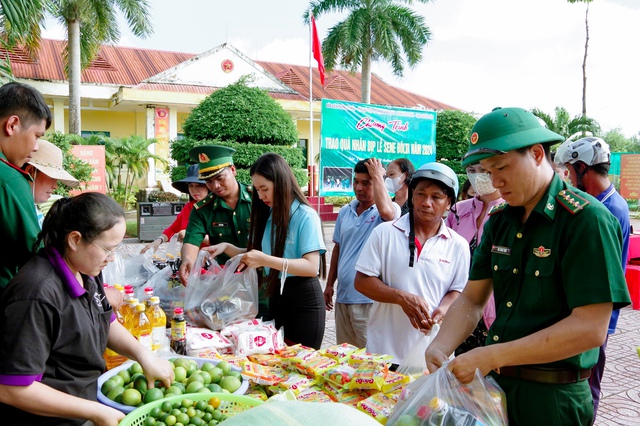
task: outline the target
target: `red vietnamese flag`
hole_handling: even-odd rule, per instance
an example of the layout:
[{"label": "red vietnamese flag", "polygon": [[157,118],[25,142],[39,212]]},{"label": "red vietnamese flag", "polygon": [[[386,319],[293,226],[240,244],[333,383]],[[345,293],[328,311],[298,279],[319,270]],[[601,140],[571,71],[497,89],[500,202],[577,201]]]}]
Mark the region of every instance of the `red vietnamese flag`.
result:
[{"label": "red vietnamese flag", "polygon": [[321,83],[324,87],[325,73],[324,63],[323,59],[321,45],[318,35],[315,20],[313,15],[311,15],[312,35],[312,50],[314,59],[318,62],[318,69]]}]

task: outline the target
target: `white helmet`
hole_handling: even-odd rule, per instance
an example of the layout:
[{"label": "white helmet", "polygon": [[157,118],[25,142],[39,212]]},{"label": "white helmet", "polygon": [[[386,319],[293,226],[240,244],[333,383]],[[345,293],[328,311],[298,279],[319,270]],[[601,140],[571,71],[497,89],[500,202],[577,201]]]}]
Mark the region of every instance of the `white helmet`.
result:
[{"label": "white helmet", "polygon": [[572,164],[581,161],[590,166],[603,163],[610,163],[610,150],[609,146],[603,139],[596,137],[586,137],[575,141],[567,140],[558,148],[555,154],[554,162],[561,165],[567,163]]}]

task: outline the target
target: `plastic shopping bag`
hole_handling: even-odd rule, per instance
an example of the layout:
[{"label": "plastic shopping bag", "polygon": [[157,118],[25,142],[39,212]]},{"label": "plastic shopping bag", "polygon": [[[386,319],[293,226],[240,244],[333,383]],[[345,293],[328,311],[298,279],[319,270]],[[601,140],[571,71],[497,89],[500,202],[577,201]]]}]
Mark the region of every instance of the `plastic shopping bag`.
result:
[{"label": "plastic shopping bag", "polygon": [[147,286],[152,287],[154,292],[154,296],[158,296],[160,299],[160,305],[167,317],[168,322],[173,316],[173,312],[176,307],[184,307],[184,304],[186,288],[181,283],[175,272],[171,268],[167,267],[160,270],[151,277],[147,282]]},{"label": "plastic shopping bag", "polygon": [[108,263],[106,267],[102,271],[103,278],[103,282],[111,285],[118,284],[126,285],[125,278],[125,270],[124,261],[122,257],[119,253],[115,253],[113,261]]},{"label": "plastic shopping bag", "polygon": [[435,372],[422,377],[411,383],[404,388],[386,425],[410,425],[492,426],[500,426],[508,424],[506,409],[505,395],[494,379],[488,376],[484,378],[477,369],[474,381],[468,384],[461,384],[445,364]]},{"label": "plastic shopping bag", "polygon": [[434,324],[428,333],[420,337],[414,344],[410,351],[398,367],[397,372],[403,374],[412,376],[416,378],[422,376],[425,372],[427,367],[426,365],[425,352],[427,348],[435,338],[440,328],[439,324]]},{"label": "plastic shopping bag", "polygon": [[[195,325],[204,326],[215,330],[219,330],[234,322],[255,318],[258,312],[258,281],[256,269],[247,268],[241,272],[236,272],[241,260],[242,255],[235,256],[227,261],[223,269],[219,272],[215,267],[214,262],[207,258],[208,253],[201,251],[189,278],[187,287],[189,294],[185,301],[185,311],[188,321]],[[200,266],[208,262],[214,265],[213,272]]]}]

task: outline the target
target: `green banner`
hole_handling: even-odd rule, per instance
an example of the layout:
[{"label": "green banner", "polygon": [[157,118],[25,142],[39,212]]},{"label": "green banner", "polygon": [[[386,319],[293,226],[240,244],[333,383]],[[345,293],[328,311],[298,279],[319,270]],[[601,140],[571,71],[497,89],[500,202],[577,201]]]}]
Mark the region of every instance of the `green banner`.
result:
[{"label": "green banner", "polygon": [[412,162],[416,169],[425,163],[435,161],[435,146],[436,112],[416,109],[401,108],[323,99],[322,104],[319,186],[319,195],[324,196],[353,196],[352,178],[353,168],[359,160],[374,157],[380,159],[385,165],[394,159],[407,158]]}]

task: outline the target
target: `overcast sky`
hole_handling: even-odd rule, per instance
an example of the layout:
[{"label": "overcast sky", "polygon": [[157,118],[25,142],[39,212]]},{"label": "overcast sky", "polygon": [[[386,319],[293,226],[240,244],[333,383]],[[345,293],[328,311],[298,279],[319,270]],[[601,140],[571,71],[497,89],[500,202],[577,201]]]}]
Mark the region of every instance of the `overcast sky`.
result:
[{"label": "overcast sky", "polygon": [[[432,34],[431,40],[424,50],[422,63],[399,79],[393,76],[388,66],[378,63],[373,71],[389,83],[468,111],[483,114],[498,106],[536,107],[551,114],[557,105],[566,108],[573,117],[581,113],[582,81],[581,69],[585,39],[585,4],[570,4],[565,0],[437,0],[431,3],[413,6],[424,16]],[[145,40],[136,39],[123,25],[120,45],[196,53],[201,53],[227,41],[252,59],[297,64],[308,64],[309,28],[303,25],[302,15],[309,2],[301,0],[240,0],[225,2],[206,0],[151,0],[154,34]],[[593,0],[589,10],[590,43],[587,64],[587,114],[597,120],[605,130],[620,128],[627,137],[639,133],[640,124],[640,0]],[[342,19],[340,15],[317,16],[320,39],[326,36],[328,29]],[[44,37],[61,38],[65,31],[54,23],[48,23]]]}]

